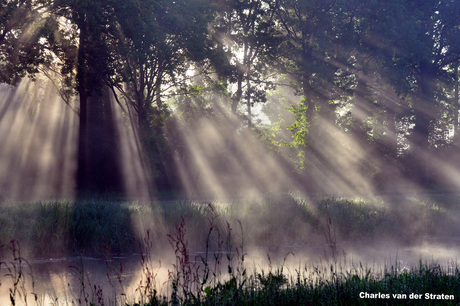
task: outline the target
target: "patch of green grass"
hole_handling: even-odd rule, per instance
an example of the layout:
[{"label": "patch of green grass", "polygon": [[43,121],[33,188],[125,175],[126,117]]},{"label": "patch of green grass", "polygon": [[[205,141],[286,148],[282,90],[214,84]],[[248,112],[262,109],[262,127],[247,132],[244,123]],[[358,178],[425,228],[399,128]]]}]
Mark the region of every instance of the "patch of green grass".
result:
[{"label": "patch of green grass", "polygon": [[0,238],[0,244],[7,244],[12,238],[25,247],[26,253],[33,257],[44,258],[80,254],[92,255],[103,254],[105,247],[116,253],[130,251],[135,246],[136,240],[131,222],[131,214],[128,208],[119,202],[86,201],[82,202],[64,201],[54,201],[50,202],[24,203],[16,205],[0,206],[0,223],[2,227]]},{"label": "patch of green grass", "polygon": [[105,248],[115,253],[120,253],[129,252],[136,248],[138,242],[134,234],[131,222],[131,212],[123,203],[119,202],[84,201],[86,202],[77,202],[73,205],[71,213],[70,226],[68,231],[69,239],[72,243],[72,253],[101,254]]},{"label": "patch of green grass", "polygon": [[330,217],[332,223],[339,232],[342,239],[351,239],[349,240],[365,239],[369,240],[377,238],[382,238],[382,236],[392,236],[396,233],[392,232],[398,225],[388,206],[383,203],[375,201],[367,201],[363,199],[329,198],[317,199],[316,203],[318,214],[322,219]]},{"label": "patch of green grass", "polygon": [[2,229],[0,236],[0,244],[6,244],[12,239],[18,241],[23,245],[29,245],[28,252],[39,257],[46,256],[50,254],[62,255],[66,251],[68,239],[67,238],[70,229],[71,215],[71,202],[52,202],[46,203],[40,202],[38,203],[21,203],[15,206],[9,205],[0,206],[0,222]]}]

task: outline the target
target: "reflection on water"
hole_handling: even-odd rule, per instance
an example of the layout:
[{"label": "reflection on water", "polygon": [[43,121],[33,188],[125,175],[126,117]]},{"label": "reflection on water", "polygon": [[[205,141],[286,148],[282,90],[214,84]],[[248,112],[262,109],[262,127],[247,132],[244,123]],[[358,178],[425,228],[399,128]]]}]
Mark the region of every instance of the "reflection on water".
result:
[{"label": "reflection on water", "polygon": [[0,271],[0,305],[10,305],[10,295],[14,294],[16,303],[25,303],[24,295],[28,302],[35,299],[34,294],[37,294],[37,304],[50,305],[65,305],[69,303],[84,304],[88,301],[106,300],[111,304],[116,301],[121,301],[122,295],[127,288],[123,286],[131,284],[136,273],[140,269],[139,256],[134,255],[127,257],[116,257],[109,259],[101,259],[85,257],[38,260],[22,263],[10,261],[3,265]]},{"label": "reflection on water", "polygon": [[[83,257],[37,260],[22,263],[22,269],[10,262],[2,263],[0,271],[0,305],[10,305],[10,295],[14,294],[16,305],[25,304],[24,295],[30,305],[89,305],[91,301],[98,303],[103,301],[109,305],[122,305],[139,301],[140,290],[145,282],[143,269],[148,264],[150,269],[154,272],[156,284],[159,294],[168,294],[168,273],[173,269],[174,257],[155,259],[153,263],[142,263],[141,254],[105,259]],[[437,263],[448,271],[455,271],[460,253],[460,237],[445,237],[441,238],[427,237],[422,244],[402,247],[388,244],[360,246],[353,243],[336,244],[340,269],[350,271],[361,264],[376,274],[383,273],[384,268],[394,267],[395,271],[402,272],[418,266],[420,262],[427,264]],[[270,248],[249,249],[245,265],[250,269],[262,270],[277,269],[281,263],[286,273],[294,273],[299,266],[312,267],[325,264],[333,259],[330,255],[330,244],[303,246],[299,244],[278,249],[276,253],[284,256],[266,256],[271,252]],[[189,253],[194,263],[199,265],[202,252]],[[18,282],[18,272],[22,273]],[[38,294],[35,302],[34,294]],[[13,285],[16,280],[18,285]]]}]

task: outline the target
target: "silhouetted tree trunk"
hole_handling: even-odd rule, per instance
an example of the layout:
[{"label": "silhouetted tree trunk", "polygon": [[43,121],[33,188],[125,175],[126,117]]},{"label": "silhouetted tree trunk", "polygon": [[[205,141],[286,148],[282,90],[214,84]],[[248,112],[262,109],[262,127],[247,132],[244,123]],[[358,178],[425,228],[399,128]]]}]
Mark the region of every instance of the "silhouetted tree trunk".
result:
[{"label": "silhouetted tree trunk", "polygon": [[242,87],[243,81],[243,73],[239,72],[238,71],[237,82],[237,90],[233,97],[232,96],[232,101],[231,110],[233,114],[237,114],[237,112],[238,104],[240,103],[243,93]]},{"label": "silhouetted tree trunk", "polygon": [[78,55],[77,84],[80,100],[79,134],[78,145],[77,196],[84,197],[99,194],[123,195],[122,175],[119,163],[119,152],[112,110],[109,88],[105,85],[104,78],[106,72],[104,50],[99,32],[91,27],[88,18],[88,12],[80,11],[79,21],[80,39]]},{"label": "silhouetted tree trunk", "polygon": [[252,127],[252,120],[251,97],[251,93],[250,88],[251,86],[249,78],[248,78],[246,83],[247,89],[247,93],[246,100],[247,98],[246,105],[247,103],[247,108],[248,116],[247,114],[248,124],[248,128],[251,129]]}]

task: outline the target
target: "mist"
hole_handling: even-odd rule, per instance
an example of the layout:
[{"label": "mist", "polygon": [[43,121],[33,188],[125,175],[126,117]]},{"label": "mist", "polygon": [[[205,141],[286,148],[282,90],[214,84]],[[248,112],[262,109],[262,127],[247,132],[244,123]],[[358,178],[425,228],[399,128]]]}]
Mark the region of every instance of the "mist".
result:
[{"label": "mist", "polygon": [[[114,126],[125,197],[113,199],[120,204],[84,200],[89,214],[95,207],[114,206],[115,211],[105,213],[108,223],[141,243],[149,236],[151,269],[156,271],[155,285],[161,288],[170,279],[169,268],[175,255],[170,238],[183,222],[184,238],[190,257],[199,256],[205,251],[216,254],[225,254],[219,239],[228,234],[228,254],[236,254],[244,249],[246,264],[266,271],[279,264],[290,272],[305,264],[311,268],[331,260],[344,269],[352,269],[358,264],[372,265],[381,269],[383,264],[407,270],[420,260],[439,263],[450,269],[459,252],[455,242],[459,229],[456,187],[458,174],[451,160],[432,152],[418,152],[416,145],[408,143],[413,153],[431,161],[432,179],[443,183],[444,189],[428,190],[419,177],[411,177],[400,164],[381,156],[376,148],[320,114],[315,119],[314,128],[321,133],[321,140],[311,142],[304,155],[299,155],[296,147],[274,147],[272,140],[264,134],[273,122],[266,121],[259,129],[248,130],[246,117],[232,115],[223,99],[213,103],[213,115],[192,117],[172,116],[163,128],[175,173],[168,172],[171,178],[177,179],[174,197],[161,198],[161,191],[156,184],[152,166],[138,134],[135,116],[130,116],[126,107],[111,99]],[[76,137],[77,117],[75,111],[61,99],[51,84],[24,80],[16,89],[2,86],[2,212],[7,215],[15,214],[19,203],[30,202],[30,206],[21,206],[23,216],[36,214],[47,209],[50,201],[73,201],[77,199],[76,180],[77,154]],[[112,277],[116,283],[118,261],[130,272],[123,277],[124,285],[121,289],[104,279],[104,260],[96,259],[98,251],[88,244],[85,259],[80,263],[68,241],[50,242],[47,254],[22,237],[20,241],[24,255],[39,259],[31,261],[33,270],[46,285],[35,287],[46,292],[61,292],[55,296],[65,300],[64,293],[74,297],[78,295],[78,278],[85,277],[79,269],[90,269],[103,275],[92,280],[102,284],[104,290],[136,290],[145,272],[136,268],[135,255],[128,255],[123,247],[112,243],[112,251],[120,254],[113,264]],[[294,116],[284,108],[278,114],[269,108],[270,99],[266,108],[268,118],[284,118],[285,129],[277,136],[289,140],[288,119]],[[102,222],[97,219],[75,219],[79,207],[67,204],[73,212],[68,222],[89,222]],[[114,225],[120,217],[126,215],[129,228],[122,229],[124,223]],[[57,258],[59,264],[42,260],[43,255]],[[288,101],[294,106],[298,98],[290,94]],[[353,109],[357,113],[365,118],[365,111]],[[16,234],[10,231],[11,238],[21,234],[19,229]],[[405,144],[394,140],[395,145],[401,147]],[[139,248],[134,243],[129,253]],[[336,123],[342,119],[337,113]],[[210,245],[204,244],[211,236]],[[384,135],[400,139],[397,135]],[[70,284],[59,289],[62,283]],[[47,294],[48,301],[54,293]]]},{"label": "mist", "polygon": [[[460,215],[460,154],[458,5],[452,1],[418,4],[412,1],[397,4],[311,1],[304,2],[259,0],[240,2],[190,0],[186,1],[82,2],[77,4],[10,1],[0,6],[0,303],[73,304],[130,304],[207,302],[217,304],[248,295],[247,305],[255,295],[268,293],[267,302],[299,289],[309,304],[323,304],[325,300],[308,300],[311,288],[343,304],[363,302],[354,295],[361,285],[389,286],[397,295],[404,290],[427,292],[433,279],[458,282]],[[406,280],[413,276],[423,280],[406,283],[403,289],[390,286],[396,278]],[[436,294],[460,295],[456,288],[438,288]],[[354,281],[351,291],[337,290]]]},{"label": "mist", "polygon": [[15,88],[5,85],[1,85],[0,113],[0,129],[2,144],[0,152],[1,162],[0,190],[3,201],[33,201],[52,198],[71,197],[75,194],[75,184],[73,176],[76,170],[75,158],[76,154],[76,144],[77,122],[73,111],[63,103],[50,81],[36,82],[25,79]]}]

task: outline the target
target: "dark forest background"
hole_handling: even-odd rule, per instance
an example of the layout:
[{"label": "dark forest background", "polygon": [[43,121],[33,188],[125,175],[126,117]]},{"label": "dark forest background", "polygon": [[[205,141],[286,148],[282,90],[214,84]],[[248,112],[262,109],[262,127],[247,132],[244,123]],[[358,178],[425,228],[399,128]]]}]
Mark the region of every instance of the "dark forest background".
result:
[{"label": "dark forest background", "polygon": [[[0,82],[16,86],[26,77],[39,81],[44,75],[51,81],[64,104],[78,116],[78,128],[75,179],[76,194],[80,197],[97,194],[126,195],[122,165],[120,134],[115,127],[114,114],[116,105],[133,127],[136,146],[142,154],[142,168],[149,173],[149,194],[186,190],[186,181],[199,180],[200,157],[215,149],[206,143],[221,144],[208,165],[213,175],[237,177],[232,183],[220,182],[224,187],[233,188],[240,172],[255,165],[243,148],[258,141],[283,173],[306,192],[331,193],[337,192],[376,193],[406,192],[409,185],[428,191],[453,191],[458,187],[460,154],[459,107],[460,2],[452,0],[390,0],[386,1],[352,0],[231,0],[98,0],[88,1],[66,0],[1,0],[0,5]],[[284,180],[275,169],[273,173],[261,172],[265,165],[259,165],[248,177],[257,185],[258,173]],[[0,122],[7,111],[7,102],[0,110]],[[254,150],[253,160],[260,159],[259,150]],[[189,182],[189,191],[198,187]],[[289,188],[290,180],[281,189]]]}]

